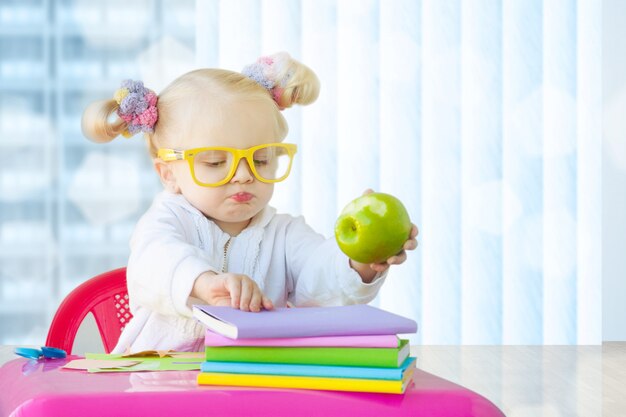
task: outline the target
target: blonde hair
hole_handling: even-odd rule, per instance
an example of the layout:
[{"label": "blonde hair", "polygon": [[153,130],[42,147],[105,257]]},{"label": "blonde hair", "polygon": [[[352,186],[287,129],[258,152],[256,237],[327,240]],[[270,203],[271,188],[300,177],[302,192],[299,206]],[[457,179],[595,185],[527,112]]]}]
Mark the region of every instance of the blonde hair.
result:
[{"label": "blonde hair", "polygon": [[[159,94],[157,103],[158,119],[152,133],[144,133],[148,144],[150,155],[156,159],[158,148],[170,146],[180,139],[181,133],[191,123],[199,108],[198,103],[206,106],[201,109],[207,116],[219,118],[224,104],[242,101],[258,100],[273,104],[276,130],[280,141],[286,137],[288,130],[288,125],[269,91],[253,80],[239,73],[221,69],[199,69],[184,74],[172,82]],[[115,114],[119,106],[114,99],[93,102],[83,112],[81,123],[83,134],[92,141],[99,143],[108,143],[126,131],[128,125]],[[285,108],[295,104],[307,105],[315,101],[319,94],[319,81],[312,69],[291,58],[287,70],[292,74],[284,88]]]},{"label": "blonde hair", "polygon": [[291,58],[289,63],[279,75],[281,79],[290,73],[282,94],[286,109],[294,104],[307,105],[313,103],[319,96],[320,85],[319,80],[314,72],[307,66]]}]

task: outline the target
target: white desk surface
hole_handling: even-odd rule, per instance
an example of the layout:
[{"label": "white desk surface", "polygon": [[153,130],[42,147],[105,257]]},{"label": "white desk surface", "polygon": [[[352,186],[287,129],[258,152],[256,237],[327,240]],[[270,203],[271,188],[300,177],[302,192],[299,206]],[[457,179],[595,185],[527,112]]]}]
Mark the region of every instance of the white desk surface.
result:
[{"label": "white desk surface", "polygon": [[426,371],[464,386],[486,397],[499,407],[509,417],[563,417],[626,416],[626,343],[606,343],[601,346],[415,346],[412,352],[418,356],[418,367]]},{"label": "white desk surface", "polygon": [[[418,367],[426,371],[464,386],[484,396],[500,407],[508,417],[589,417],[612,416],[618,417],[626,415],[626,342],[621,343],[606,343],[601,346],[412,346],[412,353],[418,357]],[[0,346],[0,365],[16,357],[13,353],[13,346]]]}]

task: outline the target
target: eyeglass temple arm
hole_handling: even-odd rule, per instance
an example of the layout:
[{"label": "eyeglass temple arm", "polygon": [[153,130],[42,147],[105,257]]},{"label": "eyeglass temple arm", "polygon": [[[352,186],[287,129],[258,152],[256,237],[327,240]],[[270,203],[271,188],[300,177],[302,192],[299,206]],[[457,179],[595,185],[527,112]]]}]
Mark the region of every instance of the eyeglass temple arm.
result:
[{"label": "eyeglass temple arm", "polygon": [[157,156],[165,161],[181,160],[184,159],[184,151],[177,150],[171,149],[159,149]]}]

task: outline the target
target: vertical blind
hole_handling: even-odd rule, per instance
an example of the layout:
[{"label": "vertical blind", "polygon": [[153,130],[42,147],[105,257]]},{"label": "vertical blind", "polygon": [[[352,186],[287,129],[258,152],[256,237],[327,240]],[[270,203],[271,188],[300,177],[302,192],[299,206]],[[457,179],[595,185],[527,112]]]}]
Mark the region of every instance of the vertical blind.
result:
[{"label": "vertical blind", "polygon": [[323,84],[319,100],[310,106],[284,111],[290,126],[289,140],[298,144],[300,150],[291,178],[278,186],[272,203],[281,211],[302,215],[318,231],[331,237],[336,217],[344,205],[368,188],[393,194],[402,199],[420,230],[419,247],[403,265],[392,267],[386,283],[374,304],[418,320],[419,332],[411,341],[428,344],[598,344],[601,337],[601,2],[590,0],[472,0],[464,1],[408,0],[196,1],[196,65],[238,70],[261,55],[284,50],[314,69]]},{"label": "vertical blind", "polygon": [[303,216],[319,232],[330,237],[341,208],[368,188],[399,196],[420,229],[419,246],[402,266],[394,266],[374,304],[417,320],[420,329],[411,342],[429,344],[596,344],[601,342],[601,104],[601,1],[585,0],[144,0],[120,7],[121,2],[33,1],[0,3],[0,144],[6,150],[0,172],[0,343],[35,344],[44,339],[50,319],[63,296],[87,278],[127,262],[129,233],[160,187],[140,138],[100,146],[89,142],[80,133],[80,114],[88,102],[110,96],[123,78],[140,79],[157,92],[180,73],[199,66],[240,70],[259,56],[285,50],[315,70],[322,83],[321,95],[313,105],[285,110],[290,127],[289,141],[300,145],[291,178],[277,185],[272,204],[281,211]]}]

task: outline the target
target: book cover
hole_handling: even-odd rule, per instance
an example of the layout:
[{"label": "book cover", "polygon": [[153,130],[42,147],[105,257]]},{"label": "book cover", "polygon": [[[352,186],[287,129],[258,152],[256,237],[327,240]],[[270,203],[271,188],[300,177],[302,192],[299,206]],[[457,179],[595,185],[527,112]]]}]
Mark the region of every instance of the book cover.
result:
[{"label": "book cover", "polygon": [[258,387],[308,389],[341,391],[387,393],[400,394],[404,393],[412,379],[415,368],[414,363],[404,374],[402,380],[390,380],[347,378],[312,377],[306,376],[263,375],[249,374],[214,373],[200,372],[197,379],[198,385],[212,385]]},{"label": "book cover", "polygon": [[246,338],[280,338],[326,336],[367,335],[394,335],[400,333],[415,333],[417,329],[416,321],[367,305],[356,305],[325,307],[280,308],[255,312],[248,312],[224,306],[193,305],[193,316],[211,330],[233,339]]},{"label": "book cover", "polygon": [[287,375],[302,376],[344,378],[376,379],[385,380],[401,380],[404,374],[410,367],[415,366],[415,362],[416,358],[410,357],[404,361],[400,367],[394,368],[361,367],[351,366],[337,366],[261,363],[235,362],[203,362],[201,365],[201,372],[244,374]]},{"label": "book cover", "polygon": [[399,348],[362,348],[340,347],[263,347],[249,346],[205,347],[205,361],[226,362],[286,363],[295,364],[306,364],[344,366],[378,367],[395,368],[399,367],[409,355],[410,348],[408,340],[402,339]]},{"label": "book cover", "polygon": [[370,335],[336,336],[305,337],[289,338],[266,338],[244,339],[233,339],[226,337],[207,329],[205,335],[205,346],[268,346],[301,347],[370,347],[391,348],[399,346],[399,338],[395,335]]}]

